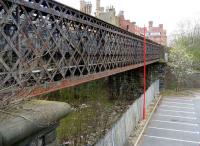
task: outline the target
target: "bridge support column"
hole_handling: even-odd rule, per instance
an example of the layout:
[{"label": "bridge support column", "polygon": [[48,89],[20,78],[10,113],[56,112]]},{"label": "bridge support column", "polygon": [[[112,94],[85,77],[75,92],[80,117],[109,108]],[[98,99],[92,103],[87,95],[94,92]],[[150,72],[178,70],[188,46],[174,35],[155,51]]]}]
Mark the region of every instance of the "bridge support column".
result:
[{"label": "bridge support column", "polygon": [[108,77],[108,82],[109,98],[112,99],[117,99],[119,98],[126,99],[130,100],[135,99],[142,93],[142,85],[140,81],[140,70],[139,70],[135,69],[137,70],[132,70],[122,73],[112,76]]},{"label": "bridge support column", "polygon": [[164,90],[165,88],[165,79],[167,66],[166,63],[159,63],[157,66],[159,81],[160,79],[160,91]]}]

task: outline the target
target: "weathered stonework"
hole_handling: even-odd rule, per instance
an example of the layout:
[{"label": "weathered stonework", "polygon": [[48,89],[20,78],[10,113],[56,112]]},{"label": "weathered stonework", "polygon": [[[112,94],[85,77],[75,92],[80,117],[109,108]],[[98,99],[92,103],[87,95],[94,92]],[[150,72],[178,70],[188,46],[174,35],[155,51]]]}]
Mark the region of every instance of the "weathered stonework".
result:
[{"label": "weathered stonework", "polygon": [[164,90],[166,87],[165,88],[166,84],[165,85],[166,74],[167,64],[165,63],[159,63],[158,66],[158,74],[160,82],[160,91]]},{"label": "weathered stonework", "polygon": [[56,140],[56,130],[55,132],[59,120],[68,114],[71,110],[70,106],[66,103],[50,101],[32,100],[34,101],[29,101],[20,104],[15,107],[13,107],[8,111],[1,112],[0,117],[1,122],[0,125],[0,146],[35,146],[55,146],[57,145]]}]

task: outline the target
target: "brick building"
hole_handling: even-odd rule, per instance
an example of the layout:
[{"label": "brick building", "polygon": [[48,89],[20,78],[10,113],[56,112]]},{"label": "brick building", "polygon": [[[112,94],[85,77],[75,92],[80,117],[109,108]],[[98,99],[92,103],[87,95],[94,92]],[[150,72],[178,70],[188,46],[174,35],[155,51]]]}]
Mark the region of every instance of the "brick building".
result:
[{"label": "brick building", "polygon": [[130,20],[126,20],[124,17],[124,12],[122,11],[121,10],[118,16],[119,18],[119,27],[126,30],[136,34],[139,35],[140,35],[140,26],[139,28],[136,24],[136,22],[131,22]]},{"label": "brick building", "polygon": [[[120,11],[118,16],[116,16],[116,12],[114,7],[110,7],[105,10],[104,11],[104,7],[101,7],[100,4],[101,1],[100,0],[96,0],[96,14],[95,12],[96,17],[105,21],[121,28],[128,31],[136,34],[142,36],[144,35],[144,27],[140,27],[136,25],[136,22],[131,22],[130,20],[126,20],[124,16],[124,12],[122,11]],[[157,27],[153,26],[153,21],[149,21],[149,25],[147,28],[147,35],[146,33],[147,38],[148,38],[158,43],[163,45],[167,45],[167,38],[166,31],[163,27],[163,24],[159,24]]]},{"label": "brick building", "polygon": [[88,2],[84,0],[80,0],[80,11],[81,11],[87,14],[91,15],[92,11],[92,6],[91,2]]},{"label": "brick building", "polygon": [[[149,26],[147,28],[147,35],[146,33],[147,38],[148,38],[158,43],[163,45],[167,45],[167,39],[166,30],[163,28],[163,24],[158,24],[160,25],[156,27],[154,26],[153,25],[153,21],[149,21]],[[143,35],[144,31],[144,28],[141,28],[141,32]]]}]

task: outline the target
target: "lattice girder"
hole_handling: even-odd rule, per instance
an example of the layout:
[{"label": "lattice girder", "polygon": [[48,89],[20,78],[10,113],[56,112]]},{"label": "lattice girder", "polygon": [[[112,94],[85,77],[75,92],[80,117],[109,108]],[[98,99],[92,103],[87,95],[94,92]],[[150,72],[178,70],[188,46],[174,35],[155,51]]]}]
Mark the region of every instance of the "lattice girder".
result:
[{"label": "lattice girder", "polygon": [[[0,85],[0,92],[6,89],[11,90],[14,88],[35,87],[44,84],[48,84],[65,80],[97,73],[141,63],[143,62],[143,38],[93,17],[85,14],[62,4],[49,0],[0,0],[0,78],[2,81]],[[159,51],[163,46],[159,45],[152,41],[147,40],[147,61],[151,61],[159,59]]]}]

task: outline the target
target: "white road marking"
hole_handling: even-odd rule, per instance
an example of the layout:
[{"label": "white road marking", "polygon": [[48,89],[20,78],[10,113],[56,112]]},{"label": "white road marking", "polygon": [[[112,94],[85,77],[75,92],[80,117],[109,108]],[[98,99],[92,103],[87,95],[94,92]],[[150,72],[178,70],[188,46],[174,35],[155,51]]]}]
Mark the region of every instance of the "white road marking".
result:
[{"label": "white road marking", "polygon": [[157,114],[157,116],[171,117],[180,118],[187,119],[196,120],[197,118],[196,117],[192,117],[182,116],[171,115],[165,114]]},{"label": "white road marking", "polygon": [[198,127],[198,124],[191,123],[181,122],[165,121],[166,120],[151,120],[153,121],[165,123],[177,124],[184,125],[193,126]]},{"label": "white road marking", "polygon": [[149,126],[151,127],[148,128],[161,130],[172,131],[181,132],[186,133],[199,134],[199,132],[189,131],[182,130],[172,129],[165,128],[153,127]]},{"label": "white road marking", "polygon": [[195,114],[195,112],[189,112],[185,111],[171,110],[165,109],[161,108],[163,109],[159,108],[160,111],[167,111],[177,113],[182,113],[191,114]]},{"label": "white road marking", "polygon": [[165,105],[163,105],[161,103],[160,107],[166,107],[177,108],[188,109],[193,110],[195,109],[191,107],[187,107],[177,106]]},{"label": "white road marking", "polygon": [[169,140],[170,141],[174,141],[183,142],[196,144],[200,144],[200,142],[198,141],[191,141],[187,140],[177,139],[165,137],[161,137],[148,135],[143,135],[146,137],[158,139]]},{"label": "white road marking", "polygon": [[167,103],[179,105],[185,105],[194,106],[194,104],[187,103],[179,102],[166,101],[163,101],[163,103]]},{"label": "white road marking", "polygon": [[190,99],[182,99],[178,98],[180,99],[174,98],[163,98],[163,101],[165,99],[169,100],[178,101],[183,101],[192,102],[194,100]]}]

